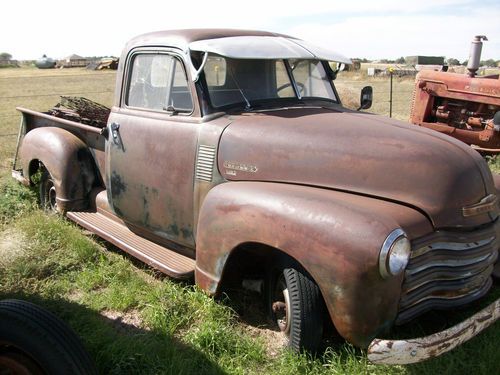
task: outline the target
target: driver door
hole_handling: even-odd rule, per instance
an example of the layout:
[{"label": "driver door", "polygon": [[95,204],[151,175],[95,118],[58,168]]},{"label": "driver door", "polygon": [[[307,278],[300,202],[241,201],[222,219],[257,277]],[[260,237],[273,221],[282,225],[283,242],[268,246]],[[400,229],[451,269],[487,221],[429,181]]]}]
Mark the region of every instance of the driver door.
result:
[{"label": "driver door", "polygon": [[194,247],[193,224],[193,201],[194,171],[197,137],[197,124],[191,121],[193,102],[182,61],[177,55],[161,51],[140,51],[130,56],[126,66],[126,86],[120,108],[113,108],[109,121],[111,129],[106,146],[106,167],[108,200],[115,213],[127,223],[132,224],[131,229],[144,231],[190,247]]}]

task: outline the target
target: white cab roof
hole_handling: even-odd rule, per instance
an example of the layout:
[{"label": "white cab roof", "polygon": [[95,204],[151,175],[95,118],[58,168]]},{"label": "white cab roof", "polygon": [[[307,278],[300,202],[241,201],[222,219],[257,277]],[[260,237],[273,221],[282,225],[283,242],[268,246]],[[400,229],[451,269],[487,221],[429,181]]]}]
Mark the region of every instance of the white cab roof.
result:
[{"label": "white cab roof", "polygon": [[307,42],[298,39],[281,36],[252,36],[236,36],[199,40],[189,43],[189,49],[193,51],[208,52],[230,58],[241,59],[311,59],[333,61],[348,64],[353,64],[349,58],[330,50],[315,46]]}]

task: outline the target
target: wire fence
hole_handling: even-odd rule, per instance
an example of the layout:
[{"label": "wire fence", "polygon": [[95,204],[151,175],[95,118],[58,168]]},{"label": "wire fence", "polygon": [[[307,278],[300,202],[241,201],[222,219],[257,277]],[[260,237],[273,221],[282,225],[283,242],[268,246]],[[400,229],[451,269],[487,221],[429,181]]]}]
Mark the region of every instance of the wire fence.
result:
[{"label": "wire fence", "polygon": [[10,99],[25,98],[40,97],[61,96],[81,95],[94,94],[99,94],[110,93],[115,92],[112,90],[107,90],[103,91],[82,91],[76,92],[60,93],[62,92],[54,93],[39,94],[33,95],[27,95],[5,96],[0,96],[0,99]]},{"label": "wire fence", "polygon": [[356,97],[363,86],[368,85],[372,86],[373,90],[373,103],[372,110],[378,113],[392,117],[393,113],[398,118],[402,119],[408,117],[414,89],[414,79],[400,78],[396,75],[392,74],[382,77],[361,77],[357,80],[349,79],[342,80],[340,77],[335,83],[342,99],[343,95],[347,95],[347,102],[352,102],[353,100],[357,103]]},{"label": "wire fence", "polygon": [[[390,80],[386,79],[374,80],[360,80],[338,80],[338,86],[341,87],[351,86],[347,89],[357,89],[366,84],[372,84],[376,85],[374,91],[376,96],[374,100],[377,104],[383,104],[392,107],[392,104],[398,104],[409,103],[409,98],[413,91],[408,89],[400,90],[394,90],[394,86]],[[25,99],[43,97],[54,97],[80,95],[98,94],[111,94],[114,90],[102,90],[98,91],[74,91],[62,93],[60,92],[54,92],[39,94],[0,96],[0,100],[15,99]],[[82,77],[82,74],[68,74],[63,76],[59,75],[33,76],[5,77],[0,77],[0,80],[6,79],[29,78],[55,78],[59,79],[62,77]],[[10,114],[1,114],[0,119],[14,118],[20,116],[17,112]],[[83,76],[88,77],[97,76],[102,77],[102,74],[89,73]],[[1,134],[2,137],[16,135],[14,134]],[[380,89],[381,84],[388,85],[384,88]],[[387,99],[381,97],[386,95],[390,97]],[[391,109],[388,109],[391,116]]]},{"label": "wire fence", "polygon": [[16,79],[23,78],[35,79],[44,78],[56,78],[61,79],[59,78],[74,77],[87,77],[96,76],[103,77],[107,75],[111,75],[110,76],[115,74],[115,72],[106,73],[102,72],[103,73],[86,73],[88,74],[82,73],[77,74],[43,75],[26,75],[14,76],[0,77],[0,80]]}]

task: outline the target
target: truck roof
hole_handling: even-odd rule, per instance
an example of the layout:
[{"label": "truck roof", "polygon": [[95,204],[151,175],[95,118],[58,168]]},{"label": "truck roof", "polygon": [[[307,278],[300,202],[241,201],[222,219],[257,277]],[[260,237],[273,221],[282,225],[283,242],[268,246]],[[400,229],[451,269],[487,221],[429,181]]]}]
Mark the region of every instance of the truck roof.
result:
[{"label": "truck roof", "polygon": [[270,32],[250,30],[224,29],[185,29],[181,30],[171,30],[154,32],[140,35],[129,41],[125,48],[124,54],[135,47],[152,46],[167,46],[177,48],[185,52],[191,51],[212,52],[227,57],[245,59],[286,59],[290,58],[315,59],[334,61],[350,64],[352,63],[350,59],[333,51],[315,46],[309,43],[287,35]]}]

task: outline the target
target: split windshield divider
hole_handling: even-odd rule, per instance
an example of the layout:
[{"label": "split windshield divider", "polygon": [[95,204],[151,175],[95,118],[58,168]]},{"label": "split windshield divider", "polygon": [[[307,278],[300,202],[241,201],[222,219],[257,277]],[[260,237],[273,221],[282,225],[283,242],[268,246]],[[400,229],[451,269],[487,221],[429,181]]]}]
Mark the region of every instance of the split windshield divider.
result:
[{"label": "split windshield divider", "polygon": [[283,59],[284,64],[286,68],[287,73],[291,83],[296,96],[298,100],[301,100],[302,98],[296,82],[294,78],[292,70],[288,59]]}]

